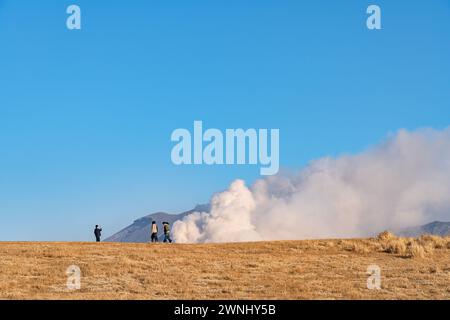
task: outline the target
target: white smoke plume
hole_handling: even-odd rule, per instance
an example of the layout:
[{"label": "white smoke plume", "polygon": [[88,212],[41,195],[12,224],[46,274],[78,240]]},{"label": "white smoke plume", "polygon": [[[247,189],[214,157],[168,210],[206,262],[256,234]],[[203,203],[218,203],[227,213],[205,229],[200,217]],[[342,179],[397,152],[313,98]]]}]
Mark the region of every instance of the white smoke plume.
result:
[{"label": "white smoke plume", "polygon": [[173,227],[174,239],[181,243],[254,241],[265,240],[360,237],[373,235],[386,229],[395,230],[430,222],[434,220],[450,220],[450,128],[441,131],[430,129],[424,129],[413,132],[402,130],[391,136],[382,143],[360,154],[343,156],[336,158],[324,158],[314,161],[296,175],[278,175],[259,180],[249,189],[241,179],[233,182],[228,190],[217,194],[212,198],[210,213],[196,212],[175,223]]}]

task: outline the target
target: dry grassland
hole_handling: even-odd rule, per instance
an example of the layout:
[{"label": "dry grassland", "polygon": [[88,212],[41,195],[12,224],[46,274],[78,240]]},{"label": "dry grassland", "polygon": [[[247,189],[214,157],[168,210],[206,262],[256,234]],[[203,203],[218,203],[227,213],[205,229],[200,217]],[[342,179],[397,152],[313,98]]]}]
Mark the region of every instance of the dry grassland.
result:
[{"label": "dry grassland", "polygon": [[[67,243],[0,243],[0,299],[450,299],[450,238],[426,236],[416,239],[398,238],[386,232],[373,239],[291,241],[249,243],[184,245],[177,244]],[[69,265],[77,265],[81,270],[81,290],[68,291],[66,270]],[[367,290],[367,267],[375,264],[381,268],[381,290]]]}]

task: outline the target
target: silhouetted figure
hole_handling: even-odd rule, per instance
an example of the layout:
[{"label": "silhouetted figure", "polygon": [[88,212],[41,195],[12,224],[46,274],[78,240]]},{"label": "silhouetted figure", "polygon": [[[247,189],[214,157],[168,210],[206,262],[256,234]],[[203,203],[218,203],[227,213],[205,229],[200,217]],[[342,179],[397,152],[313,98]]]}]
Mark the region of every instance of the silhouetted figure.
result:
[{"label": "silhouetted figure", "polygon": [[171,243],[172,243],[172,241],[170,237],[170,226],[169,222],[163,222],[164,238],[164,243],[168,242]]},{"label": "silhouetted figure", "polygon": [[101,233],[102,229],[97,225],[96,225],[94,230],[94,234],[96,238],[96,242],[100,242],[101,240]]},{"label": "silhouetted figure", "polygon": [[153,221],[151,227],[151,242],[158,242],[158,227],[155,221]]}]

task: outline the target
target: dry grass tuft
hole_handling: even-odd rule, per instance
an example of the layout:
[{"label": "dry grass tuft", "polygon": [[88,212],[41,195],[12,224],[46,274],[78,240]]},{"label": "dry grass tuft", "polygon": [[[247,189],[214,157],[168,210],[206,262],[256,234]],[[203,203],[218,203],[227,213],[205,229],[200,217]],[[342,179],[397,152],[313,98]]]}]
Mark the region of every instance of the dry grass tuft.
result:
[{"label": "dry grass tuft", "polygon": [[422,235],[422,236],[418,238],[418,241],[422,246],[435,249],[442,249],[447,247],[447,242],[446,238],[434,235]]},{"label": "dry grass tuft", "polygon": [[405,252],[404,256],[412,258],[424,258],[427,252],[426,251],[423,246],[419,244],[416,242],[412,242],[407,248],[406,252]]},{"label": "dry grass tuft", "polygon": [[384,242],[382,245],[384,249],[385,252],[402,256],[405,256],[407,252],[407,245],[405,239],[401,238],[397,238],[395,237],[396,238],[391,238],[387,240],[384,240]]},{"label": "dry grass tuft", "polygon": [[355,243],[357,242],[350,244],[350,250],[348,251],[351,251],[362,254],[366,254],[371,252],[370,248],[366,245],[362,243]]},{"label": "dry grass tuft", "polygon": [[433,235],[423,235],[417,239],[413,238],[401,238],[396,236],[390,232],[386,231],[379,234],[377,238],[384,252],[394,254],[406,258],[421,258],[430,257],[437,250],[441,250],[450,249],[450,244],[449,237],[441,237]]},{"label": "dry grass tuft", "polygon": [[388,232],[381,234],[377,238],[385,252],[408,258],[423,258],[431,256],[437,250],[445,250],[450,248],[447,237],[442,237],[434,235],[423,235],[418,238],[400,238]]},{"label": "dry grass tuft", "polygon": [[386,241],[396,238],[396,236],[392,233],[388,231],[383,231],[385,232],[381,232],[377,237],[378,240],[382,241]]}]

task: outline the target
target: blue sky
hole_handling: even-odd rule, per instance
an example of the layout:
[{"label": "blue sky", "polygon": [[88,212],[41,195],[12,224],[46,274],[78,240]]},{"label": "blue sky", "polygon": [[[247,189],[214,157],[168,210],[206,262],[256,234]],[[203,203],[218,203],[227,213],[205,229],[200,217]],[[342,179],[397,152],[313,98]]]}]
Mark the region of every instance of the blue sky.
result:
[{"label": "blue sky", "polygon": [[[170,133],[177,128],[191,128],[194,120],[202,120],[206,128],[280,128],[280,167],[295,171],[317,157],[359,152],[400,128],[414,129],[422,127],[444,128],[450,124],[450,3],[446,0],[424,1],[270,1],[266,0],[174,1],[48,1],[0,0],[0,240],[92,240],[92,225],[101,223],[107,236],[142,216],[155,211],[180,212],[207,201],[213,192],[225,189],[235,178],[244,178],[249,184],[259,177],[259,166],[174,166],[170,159]],[[69,31],[66,27],[66,7],[71,4],[80,5],[82,12],[82,31]],[[366,27],[366,7],[377,3],[382,9],[382,31],[369,31]]]}]

